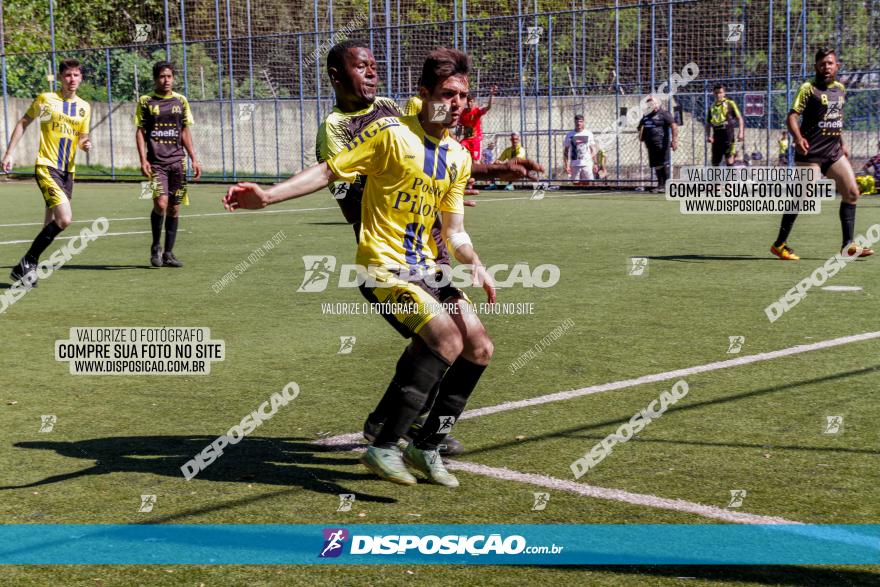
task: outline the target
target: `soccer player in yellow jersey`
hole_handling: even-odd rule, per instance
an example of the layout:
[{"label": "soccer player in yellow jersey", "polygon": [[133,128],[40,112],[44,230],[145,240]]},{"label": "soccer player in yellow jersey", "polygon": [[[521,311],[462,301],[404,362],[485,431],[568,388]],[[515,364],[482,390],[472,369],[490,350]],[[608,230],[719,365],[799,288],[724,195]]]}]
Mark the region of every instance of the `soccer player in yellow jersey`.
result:
[{"label": "soccer player in yellow jersey", "polygon": [[59,65],[60,91],[43,93],[37,97],[16,125],[1,163],[3,171],[8,172],[12,169],[14,151],[27,127],[35,120],[39,119],[40,133],[39,149],[35,169],[36,180],[45,201],[44,226],[23,258],[12,269],[10,276],[14,281],[22,280],[22,284],[28,287],[36,286],[36,269],[40,256],[53,241],[73,221],[70,201],[72,197],[75,168],[75,158],[78,147],[88,152],[92,146],[89,139],[90,105],[75,95],[82,80],[82,72],[79,62],[74,59],[65,59]]},{"label": "soccer player in yellow jersey", "polygon": [[[469,60],[465,54],[449,47],[432,50],[422,68],[420,95],[424,106],[417,116],[391,117],[379,119],[358,135],[341,153],[266,190],[253,183],[241,183],[229,189],[223,201],[228,210],[259,208],[315,192],[334,180],[352,181],[358,174],[366,176],[356,262],[365,267],[370,278],[360,291],[369,301],[395,305],[384,316],[399,332],[418,337],[423,344],[410,346],[407,354],[398,361],[392,383],[397,401],[361,462],[381,478],[409,486],[417,482],[406,464],[433,482],[450,487],[458,487],[458,480],[446,470],[437,449],[460,415],[493,354],[493,344],[463,291],[443,284],[429,232],[438,209],[442,215],[442,236],[458,261],[470,266],[474,284],[484,287],[490,303],[495,302],[495,289],[463,225],[463,193],[471,172],[471,156],[450,136],[467,99]],[[439,391],[426,421],[403,453],[396,446],[399,439],[408,431],[438,381]],[[432,106],[442,102],[448,114],[437,121]]]}]

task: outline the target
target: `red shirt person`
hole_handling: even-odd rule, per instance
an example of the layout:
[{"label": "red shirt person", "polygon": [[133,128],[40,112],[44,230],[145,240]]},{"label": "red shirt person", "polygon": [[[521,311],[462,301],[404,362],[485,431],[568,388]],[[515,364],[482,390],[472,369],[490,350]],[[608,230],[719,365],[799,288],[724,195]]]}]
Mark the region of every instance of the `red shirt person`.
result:
[{"label": "red shirt person", "polygon": [[491,108],[496,86],[493,85],[490,90],[490,94],[488,104],[483,108],[476,107],[475,99],[471,94],[467,100],[467,107],[460,115],[460,143],[468,150],[473,160],[479,162],[481,159],[481,144],[482,138],[481,119]]}]

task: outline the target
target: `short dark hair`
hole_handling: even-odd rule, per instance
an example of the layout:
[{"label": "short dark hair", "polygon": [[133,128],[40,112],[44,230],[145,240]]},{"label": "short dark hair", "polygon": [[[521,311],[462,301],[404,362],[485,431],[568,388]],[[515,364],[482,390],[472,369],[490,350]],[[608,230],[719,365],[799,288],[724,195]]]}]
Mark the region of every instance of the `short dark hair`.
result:
[{"label": "short dark hair", "polygon": [[575,114],[574,120],[576,121],[580,120],[584,120],[584,119],[583,115],[577,114],[576,116]]},{"label": "short dark hair", "polygon": [[713,92],[715,92],[719,90],[726,90],[726,87],[721,83],[717,83],[713,88]]},{"label": "short dark hair", "polygon": [[333,67],[339,70],[344,69],[344,63],[345,55],[349,49],[356,48],[361,48],[370,49],[370,45],[367,41],[360,39],[348,39],[333,46],[329,51],[327,55],[327,68]]},{"label": "short dark hair", "polygon": [[457,75],[468,75],[471,64],[468,55],[454,48],[444,47],[432,50],[424,61],[422,72],[419,83],[432,93],[440,81],[449,77]]},{"label": "short dark hair", "polygon": [[81,72],[81,66],[80,62],[76,59],[72,58],[62,60],[59,64],[59,75],[65,73],[69,69],[79,69]]},{"label": "short dark hair", "polygon": [[837,57],[835,49],[831,48],[820,48],[815,55],[815,62],[818,63],[826,57],[830,55],[834,55]]},{"label": "short dark hair", "polygon": [[152,71],[153,79],[157,80],[161,74],[162,70],[169,69],[174,75],[174,67],[172,63],[168,61],[158,61],[153,65]]}]

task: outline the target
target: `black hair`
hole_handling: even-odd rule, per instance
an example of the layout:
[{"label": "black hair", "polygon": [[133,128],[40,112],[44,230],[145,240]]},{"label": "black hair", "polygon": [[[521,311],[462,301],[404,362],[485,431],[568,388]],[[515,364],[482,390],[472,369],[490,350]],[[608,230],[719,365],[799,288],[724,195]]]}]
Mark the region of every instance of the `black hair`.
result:
[{"label": "black hair", "polygon": [[333,67],[341,71],[344,67],[345,55],[349,49],[356,48],[361,48],[370,49],[369,42],[359,39],[348,39],[333,46],[329,51],[327,55],[327,68]]},{"label": "black hair", "polygon": [[152,70],[153,80],[157,80],[161,74],[162,70],[169,69],[174,75],[174,68],[173,64],[168,61],[157,61],[153,66]]},{"label": "black hair", "polygon": [[471,64],[468,55],[454,48],[444,47],[432,50],[425,60],[420,79],[420,86],[425,87],[432,93],[440,81],[456,75],[468,75]]}]

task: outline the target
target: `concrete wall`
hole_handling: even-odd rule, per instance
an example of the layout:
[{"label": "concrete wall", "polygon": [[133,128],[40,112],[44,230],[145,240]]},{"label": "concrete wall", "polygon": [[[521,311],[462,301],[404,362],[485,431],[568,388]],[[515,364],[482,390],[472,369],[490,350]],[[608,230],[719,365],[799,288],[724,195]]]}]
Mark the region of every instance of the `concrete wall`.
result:
[{"label": "concrete wall", "polygon": [[[315,100],[290,100],[277,102],[255,102],[252,111],[247,103],[191,102],[196,125],[193,129],[195,145],[206,172],[226,172],[231,179],[234,165],[237,176],[289,174],[315,162],[315,138],[319,120]],[[553,167],[555,177],[562,178],[562,141],[567,130],[573,128],[574,114],[584,114],[587,128],[598,134],[613,124],[619,107],[636,108],[640,100],[639,96],[557,97],[550,101],[545,97],[523,99],[524,118],[519,98],[499,98],[483,120],[484,146],[491,140],[497,140],[496,155],[509,144],[509,132],[525,127],[523,142],[529,156]],[[92,103],[92,153],[78,153],[77,162],[110,166],[112,137],[112,160],[116,167],[140,167],[135,144],[134,102],[114,103],[111,125],[107,103]],[[614,174],[619,148],[622,177],[639,177],[647,174],[646,159],[633,128],[625,127],[607,149],[609,174]],[[704,144],[702,124],[685,112],[684,124],[680,127],[679,149],[674,155],[675,165],[704,164]],[[846,139],[858,165],[875,152],[877,133],[846,133]],[[17,164],[29,164],[35,160],[39,134],[32,129],[27,132],[16,154]],[[747,133],[747,150],[766,151],[766,128],[748,128]],[[29,100],[10,98],[8,116],[10,131],[29,105]],[[779,131],[774,128],[771,132],[771,162],[775,156],[775,142]],[[329,111],[330,103],[322,102],[321,117]]]}]

